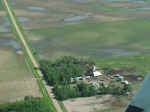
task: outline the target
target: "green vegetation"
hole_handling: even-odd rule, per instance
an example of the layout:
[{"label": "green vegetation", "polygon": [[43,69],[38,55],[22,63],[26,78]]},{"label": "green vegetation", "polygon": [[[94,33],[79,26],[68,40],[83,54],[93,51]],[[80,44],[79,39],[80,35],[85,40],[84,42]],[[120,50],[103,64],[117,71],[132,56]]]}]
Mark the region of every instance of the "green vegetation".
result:
[{"label": "green vegetation", "polygon": [[49,109],[47,105],[43,99],[39,98],[35,98],[27,96],[24,98],[24,101],[18,101],[13,103],[3,104],[0,105],[0,112],[49,112]]},{"label": "green vegetation", "polygon": [[122,7],[117,6],[119,7],[116,6],[112,6],[105,3],[106,4],[102,3],[96,2],[92,2],[87,4],[90,6],[92,7],[90,8],[95,8],[97,10],[112,11],[113,10],[118,10]]},{"label": "green vegetation", "polygon": [[4,10],[3,9],[2,1],[0,1],[0,11]]},{"label": "green vegetation", "polygon": [[95,61],[97,66],[100,68],[105,68],[120,67],[133,68],[135,69],[137,74],[140,75],[146,75],[149,70],[150,62],[150,60],[149,55],[144,55],[140,54],[142,55],[138,54],[140,55],[134,55],[122,56],[110,58],[97,58],[91,59],[91,61]]},{"label": "green vegetation", "polygon": [[[29,32],[35,35],[31,40],[35,46],[37,46],[41,49],[37,49],[38,54],[43,58],[46,58],[53,59],[66,55],[79,56],[94,57],[92,58],[99,57],[108,57],[129,54],[142,53],[144,52],[149,53],[149,49],[150,49],[149,43],[150,39],[148,35],[150,35],[149,28],[150,30],[150,24],[149,20],[143,19],[145,20],[132,19],[134,20],[119,21],[115,22],[99,23],[92,23],[82,24],[70,25],[66,25],[63,27],[47,28],[32,30]],[[32,41],[35,37],[40,41]]]},{"label": "green vegetation", "polygon": [[61,108],[63,112],[67,112],[67,110],[63,103],[60,101],[58,101],[58,103]]},{"label": "green vegetation", "polygon": [[[69,56],[70,57],[64,56],[66,57],[63,57],[59,59],[58,59],[54,62],[43,60],[42,59],[40,63],[41,67],[40,68],[44,75],[45,80],[46,80],[49,85],[61,84],[63,85],[72,83],[71,82],[70,78],[78,77],[84,75],[85,72],[89,69],[92,62],[90,62],[83,60],[79,59]],[[87,64],[88,66],[88,67],[86,66]]]},{"label": "green vegetation", "polygon": [[[40,89],[41,93],[42,93],[44,98],[43,98],[45,101],[45,103],[46,101],[50,110],[51,111],[56,112],[56,108],[54,106],[52,101],[49,96],[47,91],[42,81],[43,80],[41,80],[39,75],[35,69],[33,64],[25,48],[23,44],[21,44],[25,54],[26,58],[28,62],[31,67],[32,71],[34,75],[37,80],[36,80]],[[13,11],[13,10],[10,6],[9,4],[9,6],[10,8],[12,13],[13,13],[13,15],[17,23],[17,25],[18,25],[21,32],[24,36],[25,40],[26,41],[28,45],[31,50],[31,51],[33,54],[34,57],[35,55],[35,51],[34,53],[31,45],[29,45],[29,41],[27,39],[24,34],[24,32],[22,28],[22,27],[17,20],[17,19],[14,12]],[[12,24],[11,23],[11,28],[13,32],[14,33],[15,33],[18,40],[21,41],[19,37],[19,35],[15,28],[8,12],[8,10],[5,6],[5,9],[10,20]]]},{"label": "green vegetation", "polygon": [[124,95],[128,92],[131,92],[131,86],[130,85],[122,84],[119,82],[121,81],[113,80],[109,82],[107,86],[107,88],[104,84],[100,84],[100,88],[99,86],[97,93],[98,91],[98,94],[105,94],[120,95]]},{"label": "green vegetation", "polygon": [[62,42],[68,45],[76,45],[74,44],[81,45],[79,44],[94,45],[95,43],[95,46],[99,45],[99,47],[105,47],[103,46],[111,47],[116,46],[121,44],[125,46],[124,47],[128,45],[136,46],[138,47],[147,46],[148,48],[148,44],[147,40],[149,40],[148,36],[150,33],[148,29],[150,28],[150,24],[149,20],[128,20],[126,21],[121,21],[105,23],[95,23],[81,24],[71,25],[67,26],[67,25],[63,27],[39,29],[35,30],[30,30],[34,33],[38,35],[42,35],[49,38],[51,40],[57,40],[56,43],[58,40],[62,40]]},{"label": "green vegetation", "polygon": [[53,91],[55,95],[56,99],[61,100],[65,100],[69,98],[84,97],[86,97],[101,94],[107,94],[120,95],[124,95],[129,91],[131,90],[130,87],[120,83],[120,81],[115,85],[116,80],[113,81],[109,83],[107,87],[100,83],[98,88],[97,88],[93,85],[90,82],[89,84],[81,81],[76,80],[73,84],[71,81],[71,78],[75,78],[81,76],[83,76],[85,73],[90,72],[90,69],[93,62],[91,60],[90,62],[79,59],[72,57],[68,56],[70,57],[65,56],[53,62],[44,60],[41,61],[41,64],[40,69],[42,70],[45,79],[49,85],[53,85],[54,87]]},{"label": "green vegetation", "polygon": [[55,85],[53,91],[56,97],[56,99],[61,100],[65,100],[70,98],[83,97],[87,97],[97,95],[111,94],[114,95],[126,95],[126,93],[131,91],[131,89],[130,85],[127,85],[121,84],[119,81],[116,85],[116,81],[114,82],[110,82],[106,88],[103,84],[100,84],[100,87],[96,88],[92,84],[88,84],[81,82],[83,83],[78,83],[75,85]]},{"label": "green vegetation", "polygon": [[[34,45],[38,45],[41,49],[39,50],[37,49],[38,53],[42,56],[42,58],[54,59],[58,57],[66,55],[82,56],[91,57],[88,59],[93,59],[100,68],[109,67],[122,67],[135,68],[137,72],[137,74],[145,75],[149,69],[149,61],[150,63],[149,56],[150,52],[149,51],[150,48],[149,43],[150,39],[148,35],[150,35],[149,28],[150,30],[150,23],[148,19],[143,20],[133,19],[134,20],[119,21],[115,22],[103,23],[89,23],[85,24],[67,25],[63,27],[51,28],[39,29],[35,30],[31,30],[33,34],[38,35],[39,40],[35,44],[33,40]],[[110,57],[108,58],[99,58],[101,57]],[[50,51],[47,46],[51,47]],[[119,55],[126,55],[124,56],[118,56]],[[117,55],[117,57],[113,57],[111,56],[116,56]],[[132,54],[136,54],[137,55],[132,55]]]},{"label": "green vegetation", "polygon": [[[2,81],[6,80],[4,81],[16,80],[16,81],[21,79],[22,80],[27,78],[31,79],[29,78],[32,78],[32,74],[30,69],[28,67],[27,63],[25,61],[27,60],[24,60],[25,57],[21,55],[17,55],[12,49],[6,49],[8,50],[2,49],[0,49],[0,67],[1,81]],[[4,65],[5,63],[5,67]]]},{"label": "green vegetation", "polygon": [[56,97],[56,99],[61,100],[65,100],[71,98],[82,97],[86,97],[96,95],[96,91],[94,87],[95,86],[93,86],[90,84],[80,83],[74,86],[68,85],[61,85],[63,86],[59,85],[55,85],[53,91]]}]

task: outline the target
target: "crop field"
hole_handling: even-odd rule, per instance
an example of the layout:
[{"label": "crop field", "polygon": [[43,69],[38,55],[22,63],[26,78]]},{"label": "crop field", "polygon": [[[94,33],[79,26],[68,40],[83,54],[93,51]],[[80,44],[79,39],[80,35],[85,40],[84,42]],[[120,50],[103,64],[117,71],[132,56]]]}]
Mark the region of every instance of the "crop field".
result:
[{"label": "crop field", "polygon": [[4,10],[3,9],[2,5],[1,4],[1,0],[0,3],[0,11]]},{"label": "crop field", "polygon": [[39,91],[38,87],[36,83],[36,80],[34,80],[32,73],[29,67],[29,66],[25,60],[25,58],[22,51],[20,50],[20,46],[15,39],[14,39],[12,34],[0,33],[0,103],[5,103],[14,101],[18,100],[22,100],[25,96],[35,96],[40,97],[41,95]]},{"label": "crop field", "polygon": [[[107,67],[124,67],[135,68],[138,75],[145,75],[149,68],[149,62],[150,48],[149,44],[150,38],[149,39],[150,31],[149,33],[150,25],[150,1],[122,0],[59,0],[11,0],[10,2],[12,6],[15,10],[15,12],[18,17],[19,21],[22,25],[28,38],[31,42],[37,53],[40,59],[46,59],[53,60],[61,56],[68,55],[79,57],[83,57],[88,58],[95,61],[97,66],[100,68]],[[64,101],[66,108],[72,112],[74,109],[78,112],[86,111],[101,112],[118,112],[123,111],[128,101],[124,102],[122,98],[120,100],[123,105],[114,108],[111,104],[106,102],[111,102],[116,101],[114,97],[111,97],[110,101],[107,100],[102,102],[100,97],[94,105],[95,97],[90,97],[92,98],[74,99]],[[98,105],[102,105],[106,103],[106,108],[97,108]]]},{"label": "crop field", "polygon": [[[54,58],[58,56],[69,55],[92,57],[98,58],[105,57],[119,56],[131,54],[145,53],[149,53],[149,48],[150,50],[149,43],[149,39],[148,35],[150,35],[149,31],[150,27],[150,22],[147,20],[129,20],[125,21],[118,22],[100,23],[93,23],[83,24],[73,25],[56,28],[48,28],[29,31],[30,39],[32,41],[34,46],[37,47],[37,52],[39,52],[39,55],[44,56],[44,58],[50,58],[50,59]],[[140,30],[143,29],[145,30]]]},{"label": "crop field", "polygon": [[37,80],[34,80],[32,73],[26,61],[20,45],[14,37],[16,37],[12,34],[8,32],[10,32],[10,22],[9,22],[7,17],[2,8],[2,6],[0,3],[0,104],[2,103],[13,102],[11,101],[21,100],[26,96],[41,96],[41,95],[37,86],[36,81]]},{"label": "crop field", "polygon": [[103,1],[104,0],[97,1],[99,0],[54,0],[56,1],[50,0],[42,0],[44,1],[36,0],[11,0],[10,2],[12,6],[15,10],[17,16],[21,18],[21,22],[25,29],[41,28],[50,27],[62,26],[64,25],[77,24],[91,22],[102,22],[119,21],[131,19],[136,18],[144,18],[149,19],[150,17],[149,15],[150,13],[149,7],[150,5],[149,3],[131,2],[124,1],[120,2]]},{"label": "crop field", "polygon": [[[69,111],[70,112],[74,112],[71,110],[74,110],[76,112],[84,112],[82,111],[91,112],[123,112],[124,108],[127,104],[128,102],[128,98],[126,97],[116,97],[109,95],[102,95],[100,96],[89,97],[81,98],[72,99],[64,101],[64,103]],[[78,107],[82,107],[83,108],[78,108]]]},{"label": "crop field", "polygon": [[12,0],[11,3],[20,22],[23,26],[26,31],[27,35],[33,44],[33,46],[37,51],[40,58],[46,58],[53,59],[60,56],[67,55],[72,55],[86,57],[92,57],[99,58],[106,57],[119,56],[131,54],[145,53],[149,53],[149,49],[148,40],[150,22],[149,23],[150,15],[149,17],[150,12],[149,7],[150,7],[150,3],[144,2],[136,2],[130,1],[114,2],[108,1],[106,2],[102,0],[101,1],[95,0],[94,1],[88,0],[63,0],[54,0],[56,1],[48,0],[41,1],[39,0],[21,0]]}]

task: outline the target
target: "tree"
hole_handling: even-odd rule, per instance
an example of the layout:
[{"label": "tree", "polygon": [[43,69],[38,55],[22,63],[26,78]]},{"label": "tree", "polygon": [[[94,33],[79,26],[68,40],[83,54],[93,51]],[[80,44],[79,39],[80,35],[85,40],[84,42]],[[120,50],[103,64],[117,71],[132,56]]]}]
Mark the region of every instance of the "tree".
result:
[{"label": "tree", "polygon": [[[55,85],[57,83],[63,85],[72,83],[71,82],[71,78],[74,77],[78,77],[84,75],[84,74],[87,70],[86,64],[88,63],[87,61],[79,59],[69,56],[65,56],[65,57],[60,58],[53,62],[45,60],[41,60],[40,63],[40,68],[42,72],[44,75],[45,80],[46,80],[49,85]],[[89,63],[90,65],[90,62]]]}]

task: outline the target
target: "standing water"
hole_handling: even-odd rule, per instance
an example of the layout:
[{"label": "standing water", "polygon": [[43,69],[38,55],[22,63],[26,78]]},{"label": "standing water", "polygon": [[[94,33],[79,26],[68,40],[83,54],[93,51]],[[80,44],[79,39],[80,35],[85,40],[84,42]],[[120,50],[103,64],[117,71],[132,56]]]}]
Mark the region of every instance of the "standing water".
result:
[{"label": "standing water", "polygon": [[64,22],[69,22],[78,21],[82,20],[87,19],[90,17],[88,16],[72,16],[74,17],[66,18],[65,17]]},{"label": "standing water", "polygon": [[16,40],[8,38],[0,38],[0,46],[9,47],[13,48],[17,50],[21,49],[21,46],[20,45]]},{"label": "standing water", "polygon": [[18,17],[18,21],[21,22],[29,22],[31,20],[29,18],[25,17]]},{"label": "standing water", "polygon": [[45,11],[47,9],[39,7],[34,7],[30,6],[32,7],[27,7],[28,10],[37,11]]},{"label": "standing water", "polygon": [[6,17],[0,17],[1,18],[2,18],[1,21],[2,19],[2,23],[0,25],[0,32],[8,32],[9,31],[10,23],[7,17],[5,16]]}]

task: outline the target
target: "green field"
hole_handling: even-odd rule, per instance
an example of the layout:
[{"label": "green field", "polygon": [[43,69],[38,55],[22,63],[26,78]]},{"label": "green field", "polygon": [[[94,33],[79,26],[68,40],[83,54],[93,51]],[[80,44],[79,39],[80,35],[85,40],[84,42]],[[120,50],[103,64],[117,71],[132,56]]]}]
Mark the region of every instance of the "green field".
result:
[{"label": "green field", "polygon": [[65,27],[48,28],[33,30],[29,31],[28,34],[29,39],[32,41],[33,45],[37,50],[37,51],[41,57],[44,56],[44,58],[55,58],[59,56],[66,55],[73,55],[77,56],[94,57],[98,58],[124,55],[147,52],[148,54],[150,49],[149,42],[150,38],[147,36],[150,35],[149,28],[150,30],[150,24],[149,20],[138,20],[132,19],[134,20],[120,21],[116,22],[100,23],[94,23],[82,24],[63,26]]},{"label": "green field", "polygon": [[97,62],[96,63],[99,68],[108,68],[117,67],[121,67],[132,68],[136,70],[137,75],[143,75],[145,76],[150,69],[150,58],[149,60],[150,55],[144,55],[140,54],[138,55],[134,55],[122,56],[110,58],[101,58],[103,59],[98,58],[100,59],[96,58],[90,60]]},{"label": "green field", "polygon": [[0,11],[2,11],[3,10],[2,3],[0,0]]},{"label": "green field", "polygon": [[3,74],[1,80],[7,80],[5,81],[14,80],[18,80],[28,78],[30,78],[28,77],[32,78],[31,72],[29,68],[28,69],[27,64],[24,59],[24,56],[17,55],[14,50],[13,52],[12,50],[8,48],[4,50],[1,50],[0,53],[1,51],[1,55],[0,57],[1,57],[0,61],[1,59],[0,70],[1,74],[4,73],[6,74],[4,76]]}]

